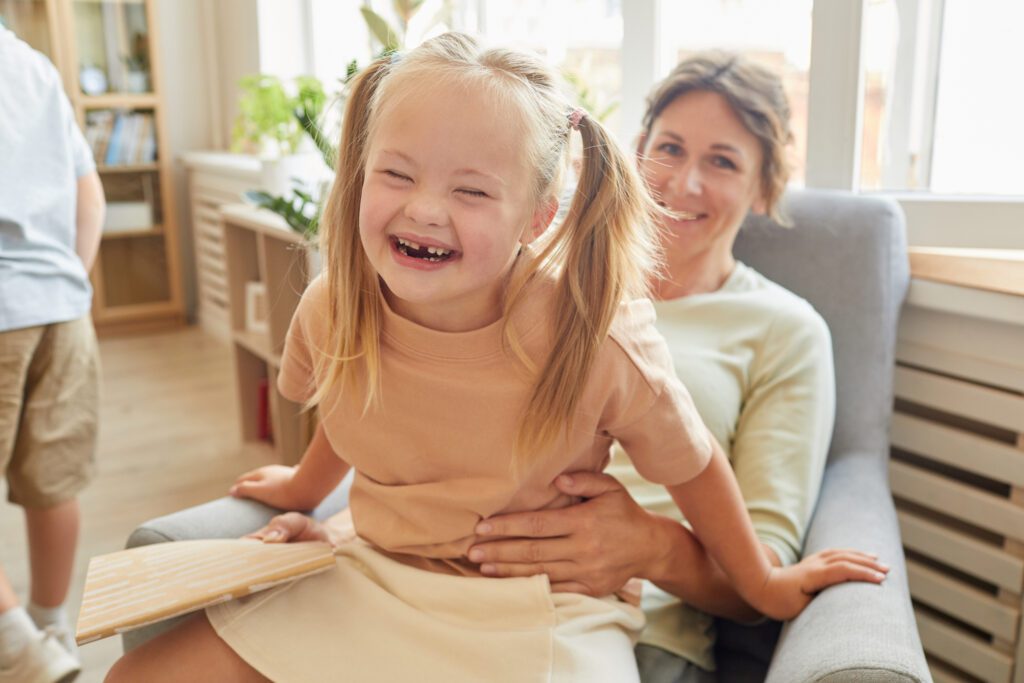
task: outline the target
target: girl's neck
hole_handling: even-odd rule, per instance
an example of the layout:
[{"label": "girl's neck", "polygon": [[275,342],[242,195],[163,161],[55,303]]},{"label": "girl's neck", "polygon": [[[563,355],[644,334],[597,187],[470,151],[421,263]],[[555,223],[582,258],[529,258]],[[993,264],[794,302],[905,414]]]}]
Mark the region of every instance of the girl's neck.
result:
[{"label": "girl's neck", "polygon": [[499,320],[502,315],[502,305],[500,293],[490,301],[482,305],[470,306],[461,305],[461,302],[445,302],[424,304],[409,302],[397,297],[382,283],[383,294],[391,310],[397,315],[421,326],[435,331],[455,333],[467,332],[483,328]]},{"label": "girl's neck", "polygon": [[714,292],[721,288],[735,269],[736,262],[730,250],[719,254],[707,252],[687,258],[675,259],[668,253],[665,275],[654,282],[652,286],[654,298],[658,300],[670,300],[692,295]]}]

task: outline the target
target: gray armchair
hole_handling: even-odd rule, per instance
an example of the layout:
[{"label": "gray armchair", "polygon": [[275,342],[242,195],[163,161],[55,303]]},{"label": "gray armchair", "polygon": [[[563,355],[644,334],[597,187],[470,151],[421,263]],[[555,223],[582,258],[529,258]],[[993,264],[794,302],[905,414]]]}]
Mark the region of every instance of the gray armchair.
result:
[{"label": "gray armchair", "polygon": [[[895,202],[834,192],[806,190],[790,192],[785,205],[794,227],[786,230],[764,218],[752,217],[742,230],[736,248],[738,258],[811,302],[826,320],[832,332],[837,374],[837,419],[824,482],[804,549],[809,553],[829,547],[853,547],[876,552],[893,567],[883,587],[845,583],[823,592],[798,619],[781,627],[773,622],[752,628],[720,621],[718,646],[719,680],[781,683],[867,681],[930,681],[910,603],[901,544],[887,477],[889,415],[891,411],[895,339],[899,310],[909,282],[903,216]],[[151,521],[132,532],[128,547],[182,539],[236,537],[260,527],[277,512],[257,503],[224,498]],[[171,626],[172,621],[123,635],[126,651]],[[320,519],[345,506],[346,489],[343,485],[313,513]]]}]

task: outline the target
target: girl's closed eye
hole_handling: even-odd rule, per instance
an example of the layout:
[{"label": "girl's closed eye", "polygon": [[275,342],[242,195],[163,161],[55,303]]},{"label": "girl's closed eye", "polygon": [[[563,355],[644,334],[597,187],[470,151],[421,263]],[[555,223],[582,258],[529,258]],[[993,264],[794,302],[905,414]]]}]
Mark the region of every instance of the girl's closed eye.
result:
[{"label": "girl's closed eye", "polygon": [[485,198],[490,196],[484,191],[472,188],[459,188],[455,191],[464,195],[472,197]]},{"label": "girl's closed eye", "polygon": [[397,171],[390,169],[386,169],[382,171],[388,177],[403,181],[407,181],[411,182],[411,178],[408,176]]}]

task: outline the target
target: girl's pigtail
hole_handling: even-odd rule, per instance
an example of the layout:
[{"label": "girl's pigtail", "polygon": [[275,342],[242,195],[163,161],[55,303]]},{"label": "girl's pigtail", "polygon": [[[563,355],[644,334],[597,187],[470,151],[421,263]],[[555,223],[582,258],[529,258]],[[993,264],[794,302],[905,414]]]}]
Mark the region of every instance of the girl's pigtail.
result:
[{"label": "girl's pigtail", "polygon": [[658,208],[645,190],[631,159],[621,152],[601,123],[577,110],[569,115],[582,136],[583,156],[576,191],[560,233],[550,245],[551,255],[564,264],[559,280],[554,313],[554,347],[541,372],[525,414],[518,444],[521,460],[528,461],[534,457],[533,451],[571,428],[571,419],[581,398],[588,373],[621,303],[646,294],[647,281],[657,262],[657,224],[652,220]]},{"label": "girl's pigtail", "polygon": [[366,400],[364,408],[368,409],[379,395],[380,371],[380,355],[379,342],[383,313],[381,309],[379,281],[362,248],[359,232],[360,201],[365,172],[366,151],[372,99],[394,58],[379,58],[355,77],[346,105],[337,160],[335,179],[320,222],[320,247],[324,257],[328,311],[328,348],[314,355],[316,375],[327,379],[319,383],[310,405],[318,404],[336,383],[345,391],[359,388],[356,360],[361,359]]}]

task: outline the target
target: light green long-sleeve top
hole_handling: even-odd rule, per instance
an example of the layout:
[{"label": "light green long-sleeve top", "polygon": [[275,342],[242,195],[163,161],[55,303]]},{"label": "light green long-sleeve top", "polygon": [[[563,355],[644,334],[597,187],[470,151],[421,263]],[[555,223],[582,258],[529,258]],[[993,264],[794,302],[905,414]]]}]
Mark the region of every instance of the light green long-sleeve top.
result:
[{"label": "light green long-sleeve top", "polygon": [[[667,338],[677,373],[691,394],[701,416],[730,459],[758,537],[787,565],[799,558],[804,535],[817,498],[833,426],[835,407],[834,373],[830,337],[826,324],[807,302],[739,262],[720,290],[657,303],[658,329]],[[713,621],[708,615],[682,604],[679,599],[645,581],[642,604],[649,620],[640,642],[666,649],[708,670],[713,670]],[[624,483],[640,504],[652,511],[680,519],[681,514],[664,488],[641,479],[618,448],[608,472]]]}]

